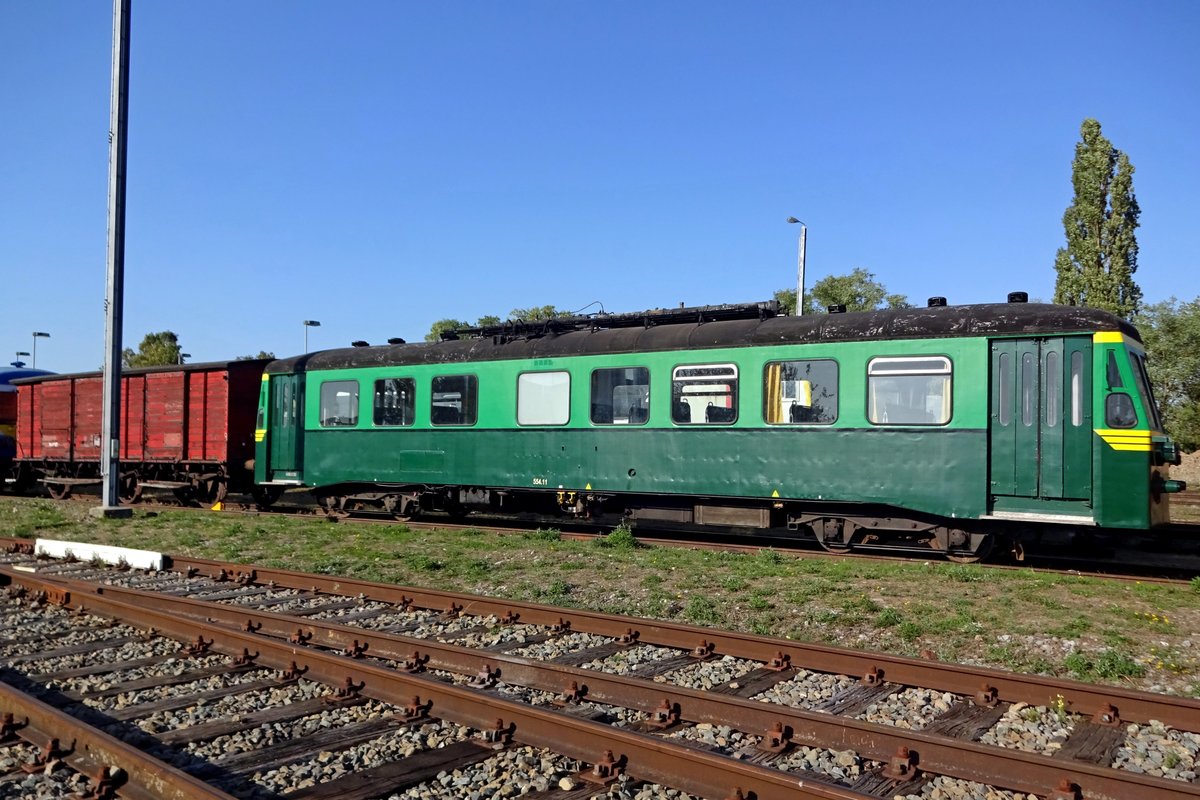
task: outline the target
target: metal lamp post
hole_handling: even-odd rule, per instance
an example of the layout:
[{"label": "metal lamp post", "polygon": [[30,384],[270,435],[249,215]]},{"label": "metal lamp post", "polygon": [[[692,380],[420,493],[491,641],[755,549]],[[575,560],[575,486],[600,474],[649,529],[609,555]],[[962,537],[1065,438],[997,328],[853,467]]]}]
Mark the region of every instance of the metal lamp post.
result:
[{"label": "metal lamp post", "polygon": [[806,246],[806,225],[800,220],[794,217],[789,216],[786,221],[788,224],[800,224],[800,230],[798,252],[798,275],[797,288],[796,312],[797,317],[803,314],[803,303],[804,281]]},{"label": "metal lamp post", "polygon": [[178,363],[180,365],[185,364],[184,359],[192,357],[191,354],[187,353],[179,352]]},{"label": "metal lamp post", "polygon": [[37,342],[38,338],[50,338],[50,334],[46,332],[35,331],[31,333],[33,338],[32,357],[32,367],[36,369],[36,356]]},{"label": "metal lamp post", "polygon": [[23,351],[16,351],[15,355],[16,355],[17,360],[11,365],[18,368],[24,367],[24,362],[20,360],[23,357],[29,357],[31,353]]},{"label": "metal lamp post", "polygon": [[304,352],[309,353],[308,342],[308,332],[310,327],[319,327],[321,323],[315,320],[303,320],[304,332]]}]

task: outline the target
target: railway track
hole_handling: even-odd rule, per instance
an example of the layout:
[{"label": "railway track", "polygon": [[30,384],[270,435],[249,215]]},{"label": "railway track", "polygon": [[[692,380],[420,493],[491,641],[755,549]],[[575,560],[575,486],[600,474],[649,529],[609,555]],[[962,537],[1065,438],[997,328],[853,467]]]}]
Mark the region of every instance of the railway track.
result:
[{"label": "railway track", "polygon": [[44,764],[20,771],[36,751],[77,771],[65,786],[120,782],[119,796],[352,798],[492,796],[506,781],[538,797],[659,797],[666,787],[694,796],[720,798],[1147,798],[1200,797],[1194,766],[1200,757],[1200,702],[1086,684],[504,600],[193,559],[170,558],[170,571],[124,570],[91,562],[47,561],[16,551],[0,567],[0,583],[8,587],[0,657],[6,736],[28,739],[2,746],[0,757],[18,761],[0,787],[56,778]]}]

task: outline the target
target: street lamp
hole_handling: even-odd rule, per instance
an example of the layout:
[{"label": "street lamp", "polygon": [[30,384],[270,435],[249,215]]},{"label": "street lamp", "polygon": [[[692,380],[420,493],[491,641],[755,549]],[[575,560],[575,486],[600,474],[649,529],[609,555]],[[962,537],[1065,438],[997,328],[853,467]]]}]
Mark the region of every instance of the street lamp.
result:
[{"label": "street lamp", "polygon": [[192,354],[180,352],[178,359],[178,364],[180,365],[184,364],[184,359],[192,357]]},{"label": "street lamp", "polygon": [[24,367],[24,362],[20,360],[22,356],[23,357],[31,356],[29,352],[22,351],[18,351],[15,353],[17,360],[11,365],[18,368]]},{"label": "street lamp", "polygon": [[800,220],[794,217],[789,216],[786,221],[788,224],[800,224],[800,230],[798,250],[798,270],[797,291],[796,308],[795,312],[796,316],[802,315],[803,311],[804,276],[805,266],[806,244],[806,225]]},{"label": "street lamp", "polygon": [[319,327],[321,323],[315,320],[303,320],[304,332],[304,352],[306,353],[309,351],[308,346],[308,329],[311,327]]},{"label": "street lamp", "polygon": [[32,367],[36,369],[36,358],[37,338],[49,338],[50,334],[46,332],[33,331],[32,334],[33,339],[32,356]]}]

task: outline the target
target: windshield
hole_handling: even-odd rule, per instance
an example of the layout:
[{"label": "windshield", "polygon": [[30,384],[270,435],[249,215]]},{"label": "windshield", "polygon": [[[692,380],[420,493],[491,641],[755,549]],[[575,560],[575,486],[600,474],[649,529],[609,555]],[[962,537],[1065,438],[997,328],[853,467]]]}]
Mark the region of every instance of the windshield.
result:
[{"label": "windshield", "polygon": [[1134,367],[1134,374],[1138,389],[1146,406],[1149,415],[1152,429],[1158,431],[1162,430],[1161,418],[1157,406],[1150,384],[1146,370],[1144,354],[1134,351],[1130,351],[1131,356]]}]

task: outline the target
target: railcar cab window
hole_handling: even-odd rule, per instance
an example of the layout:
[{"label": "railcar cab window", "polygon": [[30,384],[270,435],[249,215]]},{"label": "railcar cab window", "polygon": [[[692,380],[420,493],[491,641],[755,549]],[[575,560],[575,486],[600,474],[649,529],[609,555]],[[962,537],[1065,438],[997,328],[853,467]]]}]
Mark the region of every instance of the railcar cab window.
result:
[{"label": "railcar cab window", "polygon": [[872,359],[868,365],[868,420],[875,425],[940,425],[948,423],[951,417],[952,364],[949,358],[942,356],[923,357],[882,357]]},{"label": "railcar cab window", "polygon": [[647,422],[649,411],[649,369],[638,367],[636,368],[598,369],[591,373],[591,408],[590,417],[593,424],[614,425],[643,424]]},{"label": "railcar cab window", "polygon": [[737,419],[738,367],[734,364],[676,366],[672,375],[672,421],[677,424],[733,424]]},{"label": "railcar cab window", "polygon": [[774,362],[766,364],[764,371],[764,420],[769,424],[829,424],[835,422],[838,416],[838,365],[835,360],[814,360]]},{"label": "railcar cab window", "polygon": [[518,376],[517,399],[517,421],[519,425],[564,425],[569,421],[570,411],[570,374],[564,371],[530,372],[522,373]]},{"label": "railcar cab window", "polygon": [[1141,353],[1134,351],[1130,351],[1135,381],[1137,387],[1150,418],[1150,426],[1155,430],[1162,430],[1161,418],[1149,379],[1146,368],[1145,356]]},{"label": "railcar cab window", "polygon": [[413,424],[415,413],[415,382],[408,378],[389,378],[375,381],[374,398],[374,425],[379,426],[409,426]]},{"label": "railcar cab window", "polygon": [[433,425],[456,425],[469,426],[476,424],[478,411],[477,398],[478,390],[477,377],[473,375],[447,375],[432,378],[430,418]]},{"label": "railcar cab window", "polygon": [[320,399],[320,427],[354,427],[358,424],[359,394],[359,385],[357,381],[326,381],[321,384]]}]

